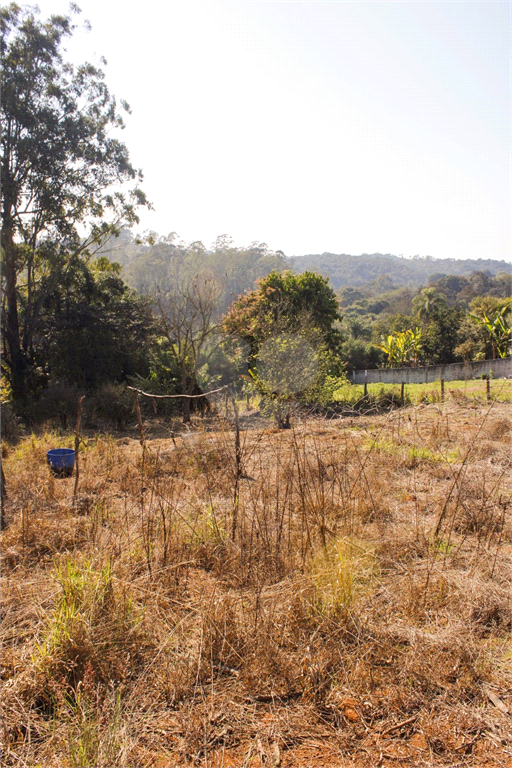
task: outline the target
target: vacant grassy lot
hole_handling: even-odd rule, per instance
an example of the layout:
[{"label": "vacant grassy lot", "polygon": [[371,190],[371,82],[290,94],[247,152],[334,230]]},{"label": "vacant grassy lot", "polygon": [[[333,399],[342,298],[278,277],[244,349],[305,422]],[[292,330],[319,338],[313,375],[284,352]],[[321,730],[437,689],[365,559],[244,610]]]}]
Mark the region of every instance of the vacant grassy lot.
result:
[{"label": "vacant grassy lot", "polygon": [[120,436],[84,436],[77,493],[73,498],[75,478],[54,479],[45,463],[46,449],[72,443],[72,437],[49,434],[30,436],[3,448],[7,487],[6,528],[1,535],[4,618],[2,628],[4,766],[319,766],[510,766],[510,560],[510,405],[461,395],[437,404],[422,403],[384,414],[326,420],[294,418],[292,430],[277,430],[252,411],[242,415],[239,448],[229,420],[198,420],[193,430],[174,432],[157,422],[147,424],[144,450],[135,429]]}]

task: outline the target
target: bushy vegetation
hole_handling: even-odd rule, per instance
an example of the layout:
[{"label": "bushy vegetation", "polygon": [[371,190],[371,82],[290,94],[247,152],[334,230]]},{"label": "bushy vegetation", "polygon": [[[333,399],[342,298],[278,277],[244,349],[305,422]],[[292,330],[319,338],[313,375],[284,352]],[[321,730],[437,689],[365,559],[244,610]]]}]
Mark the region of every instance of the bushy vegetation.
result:
[{"label": "bushy vegetation", "polygon": [[[119,104],[105,86],[103,71],[88,64],[76,68],[63,60],[63,44],[74,31],[73,16],[55,16],[41,23],[35,11],[12,4],[1,9],[3,73],[2,130],[2,316],[4,400],[29,424],[47,415],[53,405],[65,428],[69,419],[71,390],[97,398],[97,414],[104,410],[105,392],[111,392],[113,419],[121,426],[126,424],[126,396],[116,388],[129,383],[153,395],[180,395],[183,421],[189,421],[192,406],[203,392],[229,385],[250,394],[252,386],[263,397],[262,405],[287,423],[292,404],[328,405],[347,368],[429,364],[507,356],[510,343],[510,278],[480,271],[468,276],[431,275],[427,288],[397,287],[394,256],[360,257],[360,279],[354,279],[336,296],[328,277],[313,271],[296,272],[305,259],[290,260],[259,242],[241,248],[224,234],[208,249],[200,242],[185,244],[173,233],[163,238],[152,232],[135,239],[127,228],[138,223],[137,209],[148,202],[139,187],[120,192],[121,185],[143,178],[130,162],[127,148],[115,135],[124,126]],[[174,413],[175,405],[154,400],[154,409]],[[331,261],[330,257],[314,263],[320,272]],[[335,270],[330,272],[335,288],[340,286]],[[369,257],[377,273],[365,271]],[[209,403],[196,401],[204,411]]]},{"label": "bushy vegetation", "polygon": [[418,290],[393,288],[388,284],[381,294],[382,283],[370,284],[364,289],[343,289],[339,293],[345,339],[342,350],[350,369],[372,368],[381,365],[440,364],[468,360],[494,359],[508,354],[511,336],[510,322],[511,290],[510,276],[506,275],[491,276],[476,272],[469,277],[441,278]]}]

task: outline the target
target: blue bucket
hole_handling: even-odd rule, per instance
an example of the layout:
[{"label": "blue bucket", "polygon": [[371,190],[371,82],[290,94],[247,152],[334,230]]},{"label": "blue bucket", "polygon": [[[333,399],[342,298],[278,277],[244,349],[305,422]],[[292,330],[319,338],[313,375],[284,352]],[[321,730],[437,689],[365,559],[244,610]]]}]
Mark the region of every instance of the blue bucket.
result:
[{"label": "blue bucket", "polygon": [[65,448],[58,448],[47,451],[47,461],[53,473],[60,476],[71,476],[73,472],[75,459],[75,452],[73,449]]}]

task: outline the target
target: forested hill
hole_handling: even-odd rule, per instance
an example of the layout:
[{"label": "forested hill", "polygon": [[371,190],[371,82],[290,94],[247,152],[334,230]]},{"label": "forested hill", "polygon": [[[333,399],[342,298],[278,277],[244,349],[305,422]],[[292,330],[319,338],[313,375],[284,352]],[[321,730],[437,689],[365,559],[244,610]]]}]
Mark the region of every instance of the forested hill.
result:
[{"label": "forested hill", "polygon": [[395,286],[407,285],[421,286],[444,275],[466,276],[477,271],[482,272],[489,272],[493,275],[501,273],[512,273],[512,264],[502,260],[482,259],[467,259],[463,260],[449,259],[437,259],[429,257],[408,259],[390,254],[369,254],[355,255],[324,253],[291,257],[290,262],[295,272],[314,271],[330,278],[332,287],[336,290],[343,286],[356,286],[371,282],[382,276],[388,277]]},{"label": "forested hill", "polygon": [[123,279],[140,293],[166,293],[178,285],[182,285],[198,276],[214,279],[222,291],[217,312],[223,315],[237,296],[253,288],[257,279],[264,277],[274,270],[282,271],[290,268],[290,264],[282,252],[270,250],[266,244],[254,242],[245,247],[236,247],[230,237],[224,235],[218,237],[209,250],[199,241],[186,244],[173,233],[164,238],[153,233],[142,244],[133,238],[129,231],[123,230],[118,238],[111,238],[98,253],[118,262],[123,268]]},{"label": "forested hill", "polygon": [[289,269],[295,272],[314,271],[330,279],[331,285],[335,291],[346,286],[362,286],[377,281],[381,288],[408,286],[418,289],[444,276],[468,276],[476,272],[489,273],[494,276],[500,273],[512,274],[512,264],[492,259],[467,260],[423,258],[408,259],[390,254],[371,254],[353,255],[329,253],[288,257],[279,251],[274,252],[264,243],[252,243],[248,246],[236,247],[229,236],[221,235],[209,249],[202,242],[184,243],[173,233],[165,238],[154,233],[142,242],[124,229],[118,238],[111,238],[98,253],[122,264],[124,280],[140,292],[166,291],[178,280],[189,279],[198,274],[209,274],[223,284],[222,311],[226,311],[235,296],[254,288],[255,280],[265,276],[273,269],[281,270]]}]

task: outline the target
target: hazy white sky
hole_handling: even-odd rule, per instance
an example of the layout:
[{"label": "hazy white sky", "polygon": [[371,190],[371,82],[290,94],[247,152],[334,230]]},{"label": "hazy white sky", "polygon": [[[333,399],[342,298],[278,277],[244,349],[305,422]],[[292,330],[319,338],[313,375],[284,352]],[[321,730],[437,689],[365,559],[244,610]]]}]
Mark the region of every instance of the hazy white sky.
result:
[{"label": "hazy white sky", "polygon": [[[143,215],[140,228],[164,234],[174,231],[187,241],[201,239],[207,246],[220,234],[231,234],[239,246],[257,239],[290,255],[321,252],[418,254],[438,257],[511,259],[511,131],[511,5],[509,0],[189,0],[117,4],[106,0],[78,0],[84,18],[92,23],[91,33],[79,32],[66,45],[71,59],[96,61],[105,55],[107,81],[113,93],[129,102],[133,111],[123,135],[135,164],[145,172],[144,188],[156,210]],[[38,4],[44,17],[68,8],[61,0],[41,0]]]}]

